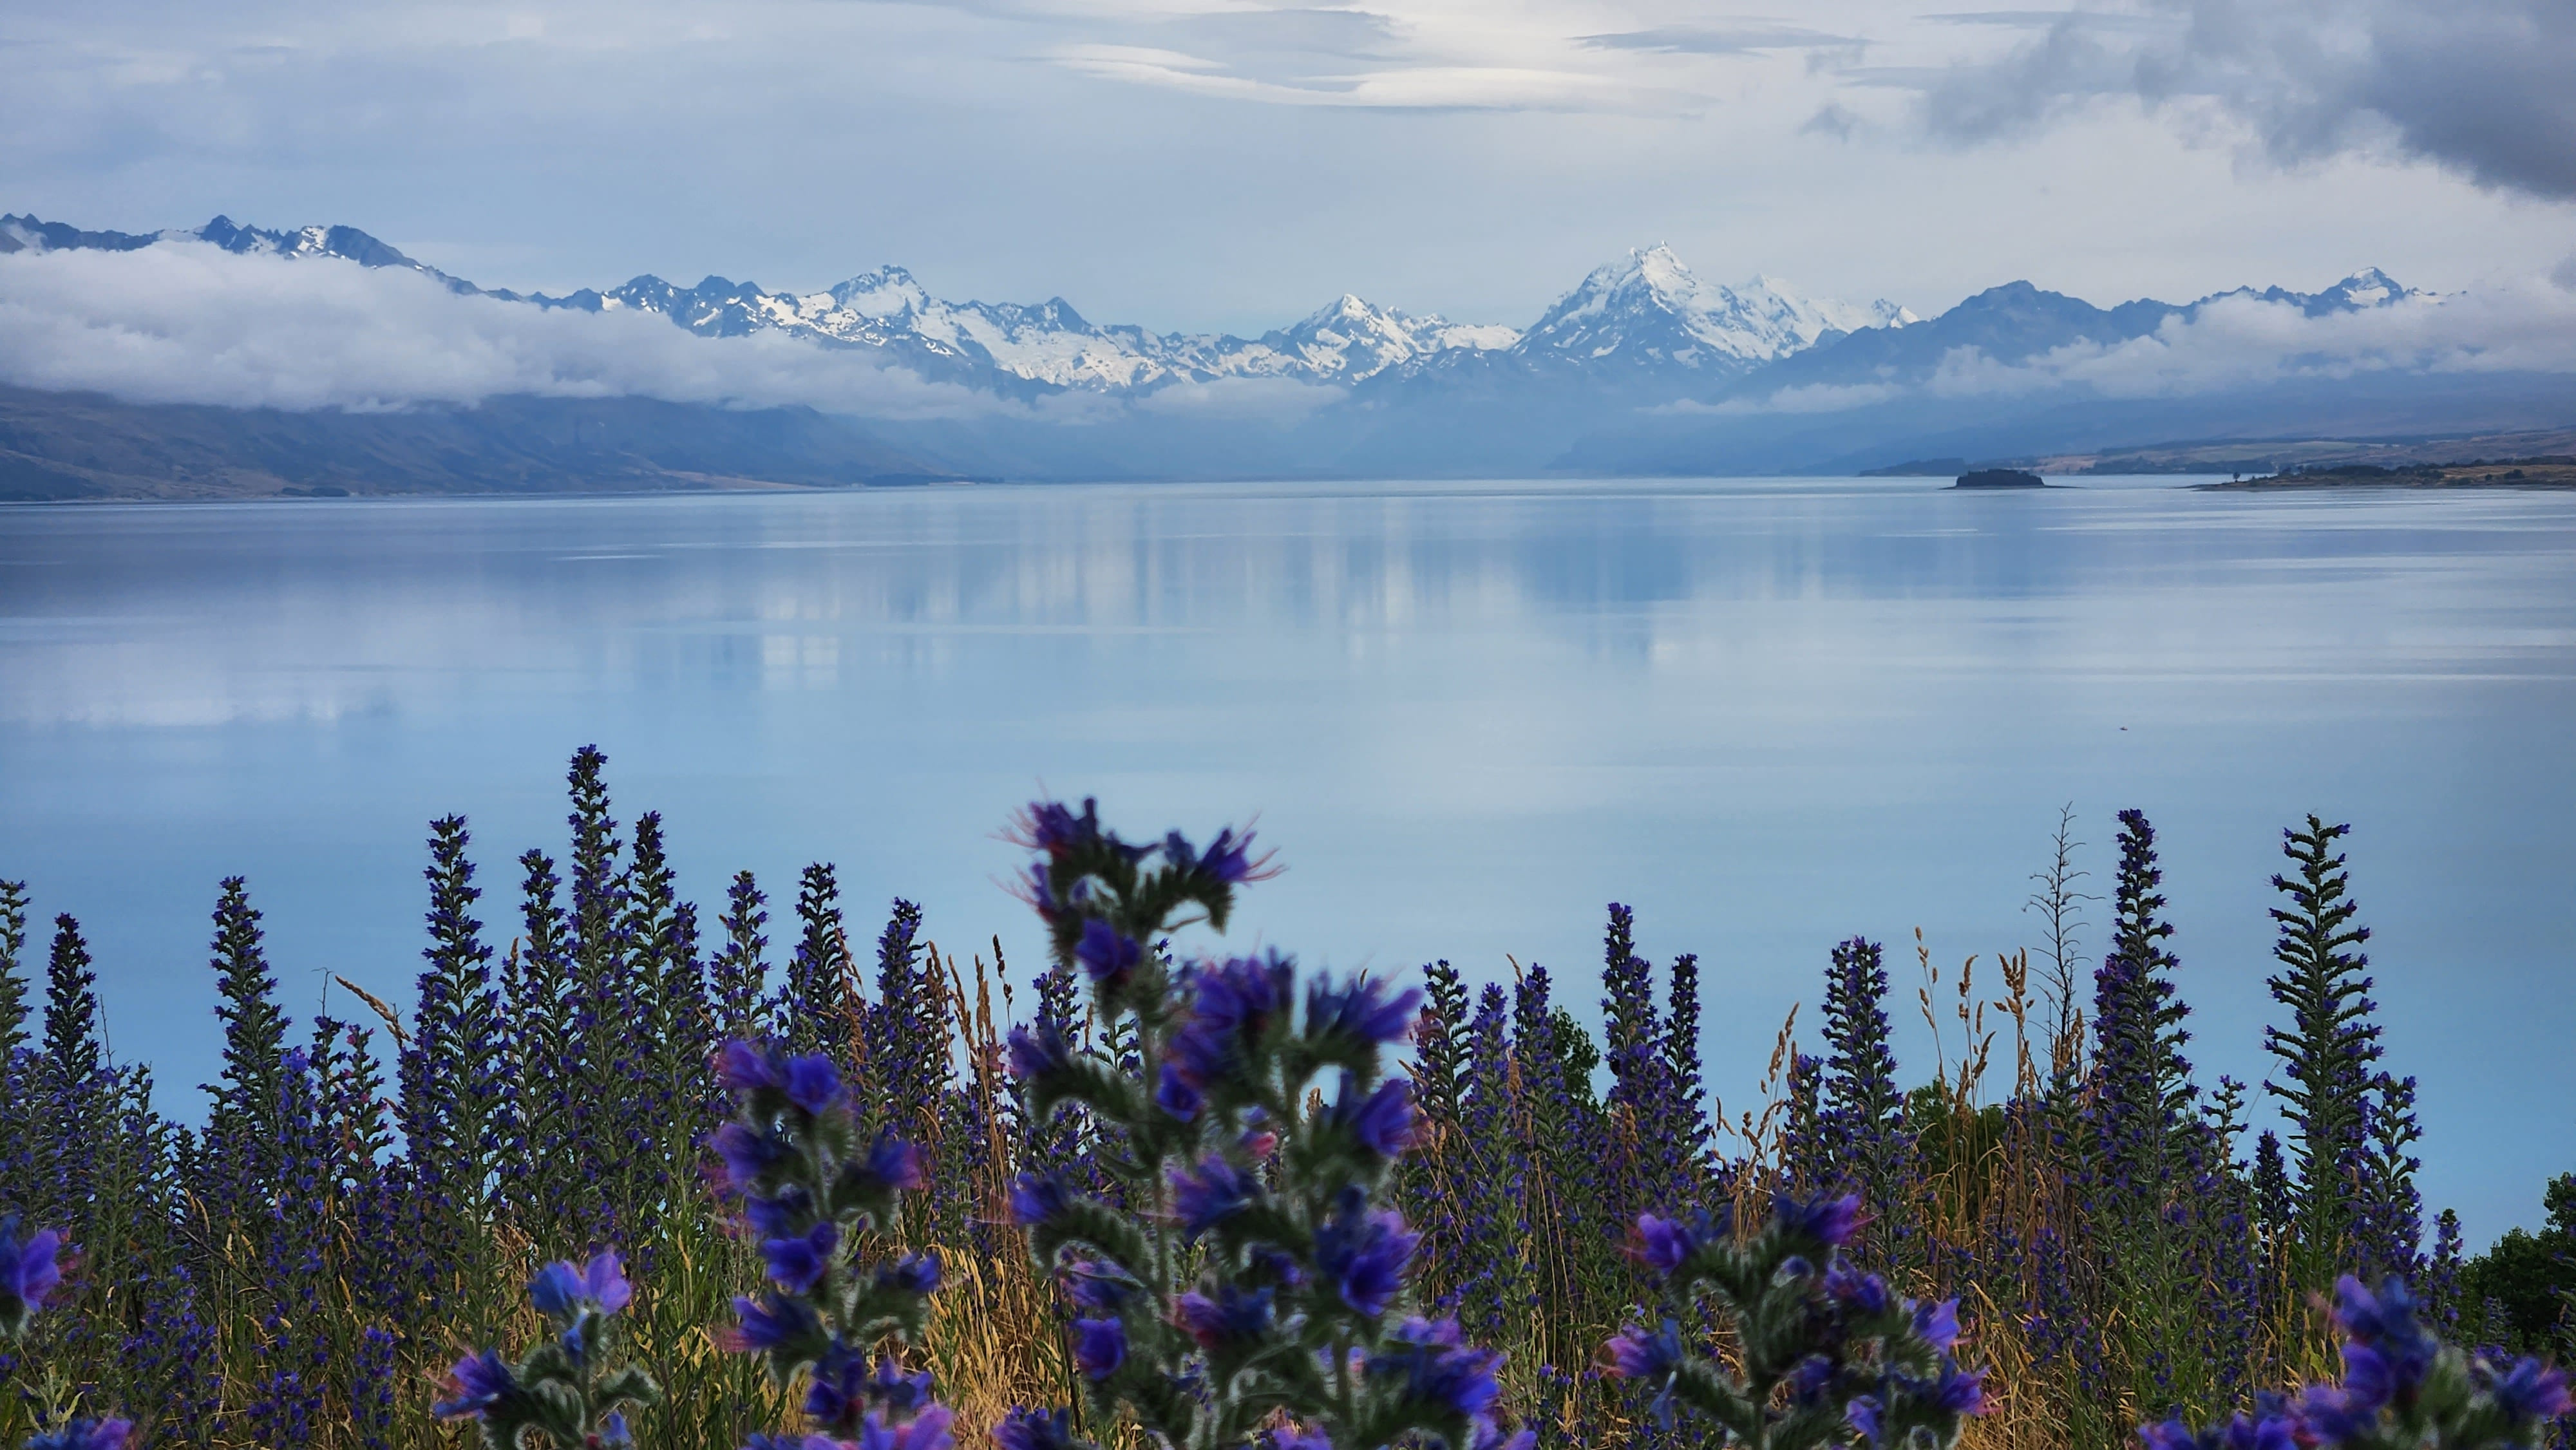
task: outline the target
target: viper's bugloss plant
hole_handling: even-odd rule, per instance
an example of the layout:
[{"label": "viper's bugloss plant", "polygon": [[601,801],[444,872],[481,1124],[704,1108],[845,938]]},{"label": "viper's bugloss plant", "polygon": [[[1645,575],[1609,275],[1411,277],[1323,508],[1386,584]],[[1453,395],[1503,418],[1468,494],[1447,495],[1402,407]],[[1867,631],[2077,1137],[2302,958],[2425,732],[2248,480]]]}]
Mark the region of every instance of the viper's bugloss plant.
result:
[{"label": "viper's bugloss plant", "polygon": [[2195,1431],[2178,1418],[2139,1429],[2146,1450],[2494,1450],[2542,1444],[2543,1422],[2570,1412],[2571,1398],[2564,1373],[2531,1356],[2508,1363],[2445,1344],[2419,1321],[2417,1304],[2403,1279],[2391,1276],[2376,1294],[2350,1275],[2337,1283],[2333,1319],[2344,1335],[2342,1380],[2309,1387],[2296,1396],[2259,1395],[2253,1414],[2239,1414],[2226,1426]]},{"label": "viper's bugloss plant", "polygon": [[726,1349],[763,1355],[774,1382],[786,1389],[803,1373],[808,1381],[802,1408],[819,1430],[802,1438],[754,1436],[748,1450],[824,1450],[856,1444],[866,1450],[947,1450],[951,1412],[933,1400],[931,1375],[907,1372],[892,1356],[872,1358],[871,1351],[885,1337],[919,1343],[930,1297],[942,1280],[940,1262],[930,1253],[887,1253],[865,1262],[857,1252],[866,1241],[894,1233],[902,1193],[924,1187],[921,1155],[913,1146],[884,1133],[863,1143],[838,1068],[823,1052],[791,1056],[772,1045],[735,1040],[719,1051],[716,1070],[739,1110],[712,1138],[729,1190],[740,1196],[744,1227],[757,1240],[772,1287],[761,1296],[735,1299],[738,1323],[720,1337]]},{"label": "viper's bugloss plant", "polygon": [[1964,1418],[1984,1412],[1982,1371],[1961,1370],[1954,1355],[1960,1329],[1956,1299],[1924,1304],[1897,1296],[1878,1275],[1858,1272],[1842,1255],[1863,1222],[1858,1195],[1806,1199],[1783,1194],[1762,1231],[1739,1245],[1724,1215],[1677,1220],[1642,1214],[1636,1224],[1630,1253],[1664,1279],[1674,1313],[1696,1320],[1699,1308],[1713,1309],[1726,1325],[1734,1351],[1732,1366],[1720,1363],[1668,1316],[1653,1330],[1632,1323],[1603,1347],[1611,1372],[1654,1389],[1651,1414],[1668,1425],[1677,1410],[1696,1411],[1746,1450],[1800,1450],[1860,1438],[1873,1446],[1929,1450],[1954,1444]]},{"label": "viper's bugloss plant", "polygon": [[458,1361],[449,1374],[450,1397],[434,1405],[433,1413],[442,1419],[475,1418],[486,1450],[530,1450],[529,1440],[561,1450],[595,1450],[634,1443],[626,1412],[652,1405],[661,1397],[656,1381],[640,1364],[611,1367],[613,1319],[631,1300],[632,1290],[617,1252],[604,1249],[583,1265],[557,1260],[539,1271],[529,1285],[530,1300],[555,1331],[530,1349],[514,1369],[491,1348]]},{"label": "viper's bugloss plant", "polygon": [[[21,1240],[18,1215],[0,1216],[0,1337],[12,1345],[24,1339],[32,1321],[60,1281],[63,1246],[58,1232],[38,1229]],[[42,1394],[27,1394],[36,1414],[38,1430],[27,1442],[27,1450],[123,1450],[133,1426],[124,1418],[79,1416],[65,1412],[65,1405],[78,1399],[56,1372],[42,1381]]]},{"label": "viper's bugloss plant", "polygon": [[[1087,800],[1080,812],[1042,801],[1020,818],[1018,839],[1041,854],[1024,879],[1027,896],[1049,928],[1059,965],[1090,981],[1096,1021],[1111,1032],[1132,1026],[1133,1063],[1080,1051],[1051,1027],[1011,1033],[1010,1066],[1037,1121],[1072,1103],[1123,1134],[1126,1151],[1101,1165],[1124,1189],[1123,1210],[1054,1174],[1022,1175],[1011,1205],[1042,1271],[1057,1278],[1069,1307],[1071,1356],[1081,1376],[1081,1430],[1103,1436],[1121,1410],[1157,1445],[1212,1450],[1266,1440],[1277,1450],[1371,1450],[1414,1435],[1460,1450],[1505,1444],[1495,1418],[1499,1354],[1464,1344],[1457,1322],[1406,1313],[1417,1237],[1382,1200],[1416,1126],[1407,1082],[1384,1077],[1386,1049],[1409,1035],[1422,996],[1361,976],[1307,981],[1277,952],[1174,966],[1160,944],[1196,921],[1223,930],[1240,884],[1266,874],[1249,835],[1223,831],[1202,851],[1176,832],[1149,846],[1120,840]],[[1070,1412],[1020,1409],[995,1432],[1004,1450],[1054,1450],[1087,1443]]]}]

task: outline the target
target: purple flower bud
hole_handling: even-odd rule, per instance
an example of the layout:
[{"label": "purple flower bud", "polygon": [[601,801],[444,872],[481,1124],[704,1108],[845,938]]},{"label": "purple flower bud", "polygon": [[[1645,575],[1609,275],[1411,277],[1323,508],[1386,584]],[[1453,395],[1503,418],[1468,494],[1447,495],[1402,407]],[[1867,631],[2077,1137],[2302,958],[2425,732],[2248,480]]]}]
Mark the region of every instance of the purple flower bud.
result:
[{"label": "purple flower bud", "polygon": [[747,1192],[791,1159],[794,1152],[786,1143],[769,1134],[757,1131],[740,1122],[728,1122],[719,1126],[710,1139],[710,1144],[723,1162],[732,1188],[738,1192]]},{"label": "purple flower bud", "polygon": [[1845,1419],[1868,1445],[1879,1448],[1883,1440],[1883,1407],[1874,1396],[1856,1396],[1846,1406]]},{"label": "purple flower bud", "polygon": [[1356,1077],[1345,1071],[1329,1118],[1335,1125],[1348,1129],[1368,1153],[1383,1158],[1397,1157],[1413,1144],[1414,1119],[1406,1081],[1392,1078],[1363,1098],[1359,1096]]},{"label": "purple flower bud", "polygon": [[1187,1080],[1177,1062],[1166,1060],[1161,1066],[1155,1102],[1165,1113],[1182,1122],[1191,1122],[1204,1107],[1204,1096]]},{"label": "purple flower bud", "polygon": [[837,1223],[827,1220],[817,1223],[804,1234],[766,1240],[760,1245],[769,1277],[789,1294],[806,1295],[826,1276],[842,1235]]},{"label": "purple flower bud", "polygon": [[1070,1065],[1070,1046],[1060,1032],[1051,1026],[1043,1026],[1035,1035],[1023,1027],[1013,1027],[1008,1036],[1009,1070],[1014,1079],[1028,1080],[1058,1071]]},{"label": "purple flower bud", "polygon": [[728,1041],[718,1052],[716,1066],[719,1082],[728,1092],[745,1093],[762,1089],[779,1089],[785,1086],[785,1066],[777,1054],[766,1046],[739,1039]]},{"label": "purple flower bud", "polygon": [[801,1224],[812,1212],[812,1198],[801,1188],[789,1185],[773,1198],[747,1197],[744,1204],[745,1220],[760,1238],[786,1238],[802,1232]]},{"label": "purple flower bud", "polygon": [[21,1245],[16,1238],[19,1222],[14,1215],[0,1222],[0,1321],[23,1322],[24,1317],[38,1311],[60,1280],[60,1236],[55,1230],[37,1230]]},{"label": "purple flower bud", "polygon": [[1656,1380],[1669,1375],[1684,1357],[1675,1322],[1668,1319],[1652,1334],[1636,1325],[1627,1325],[1604,1346],[1611,1372],[1620,1377],[1637,1380]]},{"label": "purple flower bud", "polygon": [[785,1092],[791,1102],[806,1113],[819,1115],[842,1100],[842,1084],[836,1067],[827,1055],[817,1053],[799,1056],[789,1060],[785,1067]]},{"label": "purple flower bud", "polygon": [[2550,1419],[2567,1414],[2571,1408],[2571,1398],[2567,1380],[2563,1372],[2531,1357],[2523,1357],[2497,1379],[2490,1392],[2498,1407],[2515,1419]]},{"label": "purple flower bud", "polygon": [[932,1403],[910,1419],[899,1423],[889,1422],[881,1412],[869,1412],[861,1428],[858,1450],[950,1450],[952,1413],[947,1407]]},{"label": "purple flower bud", "polygon": [[1069,1207],[1069,1196],[1063,1182],[1053,1177],[1024,1172],[1018,1176],[1010,1193],[1010,1209],[1014,1224],[1023,1229],[1041,1227]]},{"label": "purple flower bud", "polygon": [[121,1418],[95,1419],[83,1417],[72,1419],[52,1431],[35,1435],[26,1442],[27,1450],[124,1450],[132,1429],[131,1423]]},{"label": "purple flower bud", "polygon": [[[1826,1268],[1822,1283],[1826,1294],[1852,1311],[1865,1316],[1874,1316],[1885,1313],[1895,1301],[1883,1279],[1879,1275],[1862,1273],[1838,1259]],[[1934,1347],[1946,1348],[1946,1343]]]},{"label": "purple flower bud", "polygon": [[1945,1355],[1942,1364],[1941,1376],[1932,1388],[1930,1401],[1937,1409],[1965,1416],[1978,1416],[1984,1414],[1987,1408],[1982,1389],[1983,1370],[1962,1370]]},{"label": "purple flower bud", "polygon": [[2276,1413],[2266,1413],[2255,1419],[2240,1413],[2233,1417],[2222,1438],[2223,1450],[2298,1450],[2297,1423],[2288,1416]]},{"label": "purple flower bud", "polygon": [[1078,1307],[1098,1311],[1116,1311],[1142,1290],[1142,1286],[1116,1265],[1087,1260],[1073,1260],[1059,1269],[1059,1280],[1068,1299]]},{"label": "purple flower bud", "polygon": [[1070,1411],[1062,1409],[1046,1412],[1015,1406],[991,1432],[998,1450],[1076,1450],[1079,1443],[1072,1432]]},{"label": "purple flower bud", "polygon": [[757,1352],[804,1342],[822,1333],[821,1322],[813,1308],[800,1300],[772,1294],[757,1303],[748,1297],[737,1297],[732,1301],[739,1320],[739,1326],[720,1332],[720,1344],[730,1352]]},{"label": "purple flower bud", "polygon": [[1290,1424],[1277,1427],[1269,1432],[1265,1442],[1266,1450],[1335,1450],[1329,1438],[1322,1430]]},{"label": "purple flower bud", "polygon": [[1175,1320],[1203,1349],[1214,1350],[1223,1345],[1257,1339],[1267,1332],[1271,1322],[1274,1293],[1269,1288],[1246,1292],[1227,1284],[1216,1299],[1195,1291],[1185,1292],[1175,1304]]},{"label": "purple flower bud", "polygon": [[1124,1363],[1127,1353],[1127,1337],[1124,1321],[1116,1318],[1080,1318],[1072,1321],[1075,1333],[1074,1356],[1076,1364],[1086,1376],[1096,1381],[1107,1378]]},{"label": "purple flower bud", "polygon": [[1221,1157],[1209,1155],[1195,1171],[1176,1169],[1169,1174],[1174,1206],[1188,1238],[1195,1240],[1220,1222],[1247,1207],[1258,1193],[1257,1185]]},{"label": "purple flower bud", "polygon": [[1472,1418],[1469,1450],[1535,1450],[1536,1432],[1526,1426],[1507,1438],[1489,1416],[1480,1415]]},{"label": "purple flower bud", "polygon": [[1307,1022],[1310,1033],[1351,1033],[1372,1044],[1385,1045],[1405,1040],[1411,1033],[1422,998],[1419,989],[1409,989],[1390,998],[1384,983],[1361,975],[1339,989],[1323,976],[1310,984],[1307,996]]},{"label": "purple flower bud", "polygon": [[1849,1195],[1802,1200],[1783,1194],[1776,1202],[1775,1209],[1781,1229],[1795,1236],[1814,1239],[1830,1247],[1845,1246],[1856,1232],[1862,1220],[1858,1195]]},{"label": "purple flower bud", "polygon": [[891,1356],[880,1357],[875,1370],[866,1383],[865,1392],[871,1402],[897,1412],[910,1413],[930,1405],[934,1381],[931,1371],[907,1373]]},{"label": "purple flower bud", "polygon": [[1369,1317],[1380,1315],[1402,1285],[1404,1272],[1419,1242],[1419,1235],[1406,1231],[1400,1216],[1390,1209],[1356,1213],[1357,1205],[1346,1201],[1338,1214],[1315,1230],[1315,1258],[1318,1268],[1338,1281],[1339,1296],[1354,1311]]},{"label": "purple flower bud", "polygon": [[1091,982],[1114,989],[1127,981],[1142,958],[1142,946],[1097,917],[1086,920],[1082,935],[1074,948],[1074,957]]},{"label": "purple flower bud", "polygon": [[878,1287],[919,1295],[934,1293],[942,1281],[942,1266],[935,1253],[906,1253],[876,1270],[875,1281]]},{"label": "purple flower bud", "polygon": [[1637,1220],[1630,1250],[1632,1256],[1660,1274],[1670,1275],[1700,1246],[1698,1237],[1677,1220],[1663,1218],[1651,1213],[1642,1213]]}]

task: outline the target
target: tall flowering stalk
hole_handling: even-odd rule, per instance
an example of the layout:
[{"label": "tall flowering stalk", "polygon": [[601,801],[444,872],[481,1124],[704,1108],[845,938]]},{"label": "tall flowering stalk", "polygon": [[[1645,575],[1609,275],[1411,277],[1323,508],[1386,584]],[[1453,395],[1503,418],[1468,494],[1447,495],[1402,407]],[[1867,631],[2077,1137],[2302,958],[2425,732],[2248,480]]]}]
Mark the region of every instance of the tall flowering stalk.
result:
[{"label": "tall flowering stalk", "polygon": [[553,1332],[533,1346],[514,1368],[490,1348],[459,1361],[449,1373],[450,1397],[432,1407],[439,1419],[475,1419],[486,1450],[600,1450],[634,1443],[627,1412],[658,1402],[660,1391],[652,1376],[638,1364],[613,1366],[613,1318],[631,1302],[632,1289],[616,1251],[606,1249],[580,1265],[561,1260],[544,1266],[529,1284],[529,1298]]},{"label": "tall flowering stalk", "polygon": [[762,1355],[775,1383],[786,1389],[805,1376],[804,1410],[817,1432],[801,1439],[755,1436],[750,1450],[826,1450],[856,1442],[875,1450],[945,1450],[952,1412],[931,1399],[931,1377],[870,1353],[882,1338],[920,1343],[929,1296],[941,1285],[940,1261],[931,1254],[879,1252],[870,1262],[858,1250],[896,1231],[901,1195],[924,1186],[920,1154],[887,1133],[863,1142],[837,1067],[822,1053],[789,1056],[774,1047],[736,1040],[721,1049],[716,1066],[739,1111],[712,1137],[731,1191],[740,1196],[745,1226],[758,1241],[771,1288],[758,1298],[736,1298],[737,1323],[720,1337],[726,1349]]},{"label": "tall flowering stalk", "polygon": [[1984,1412],[1982,1372],[1960,1369],[1954,1351],[1960,1329],[1957,1300],[1921,1304],[1895,1295],[1878,1275],[1857,1272],[1842,1256],[1863,1221],[1857,1195],[1804,1199],[1783,1194],[1761,1233],[1738,1245],[1723,1218],[1639,1216],[1631,1248],[1640,1262],[1662,1276],[1677,1312],[1702,1304],[1723,1318],[1736,1354],[1726,1365],[1689,1340],[1673,1317],[1651,1330],[1632,1323],[1603,1347],[1612,1372],[1654,1390],[1651,1412],[1669,1426],[1677,1409],[1692,1410],[1745,1450],[1805,1450],[1858,1438],[1875,1447],[1947,1447],[1955,1442],[1964,1418]]},{"label": "tall flowering stalk", "polygon": [[[1133,1024],[1133,1066],[1079,1051],[1059,1035],[1014,1031],[1009,1050],[1034,1114],[1075,1102],[1125,1131],[1129,1152],[1107,1170],[1127,1186],[1128,1212],[1047,1175],[1024,1175],[1011,1200],[1038,1264],[1064,1286],[1085,1428],[1101,1435],[1122,1408],[1157,1445],[1216,1450],[1264,1438],[1278,1450],[1370,1450],[1416,1434],[1459,1450],[1506,1443],[1494,1419],[1499,1354],[1466,1345],[1456,1322],[1405,1314],[1417,1235],[1380,1202],[1416,1127],[1407,1082],[1383,1077],[1385,1049],[1407,1035],[1421,997],[1365,978],[1306,982],[1301,1014],[1294,966],[1276,953],[1172,966],[1149,945],[1193,920],[1223,930],[1238,886],[1262,873],[1248,837],[1222,831],[1204,852],[1177,834],[1140,847],[1106,830],[1088,800],[1079,814],[1051,801],[1030,807],[1020,837],[1040,853],[1026,886],[1062,961],[1089,977],[1098,1019]],[[996,1431],[1003,1450],[1049,1450],[1080,1443],[1071,1412],[1021,1409]]]}]

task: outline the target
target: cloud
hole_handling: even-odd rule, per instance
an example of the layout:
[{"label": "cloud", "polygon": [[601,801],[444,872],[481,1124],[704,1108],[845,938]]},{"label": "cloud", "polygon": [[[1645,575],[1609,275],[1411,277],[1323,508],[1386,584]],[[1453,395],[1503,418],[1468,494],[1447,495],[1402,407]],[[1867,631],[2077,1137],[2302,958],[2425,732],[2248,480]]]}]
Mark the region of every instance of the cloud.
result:
[{"label": "cloud", "polygon": [[1919,116],[1935,135],[1972,143],[2028,131],[2088,101],[2119,95],[2180,115],[2211,106],[2241,127],[2257,154],[2290,166],[2347,153],[2429,161],[2464,175],[2481,187],[2576,200],[2576,9],[2565,0],[2148,0],[2139,11],[1989,12],[1931,17],[1955,23],[1994,24],[2037,30],[2004,56],[1956,63],[1923,81]]},{"label": "cloud", "polygon": [[1339,388],[1287,378],[1232,377],[1204,381],[1180,381],[1160,387],[1139,398],[1134,405],[1139,412],[1181,418],[1251,422],[1293,423],[1344,400],[1347,395]]},{"label": "cloud", "polygon": [[1905,400],[1990,401],[2050,394],[2125,399],[2193,397],[2306,381],[2338,381],[2373,375],[2443,375],[2515,372],[2576,376],[2576,277],[2548,282],[2534,279],[2476,292],[2311,317],[2293,305],[2236,295],[2204,303],[2192,318],[2173,317],[2149,335],[2111,343],[2077,342],[2017,361],[2001,360],[1973,347],[1953,348],[1925,375],[1901,381],[1802,385],[1711,402],[1687,399],[1651,411],[1732,416],[1842,412]]},{"label": "cloud", "polygon": [[1597,48],[1716,55],[1755,55],[1777,50],[1840,51],[1857,57],[1869,42],[1859,37],[1832,34],[1786,23],[1757,21],[1718,26],[1672,25],[1645,30],[1582,36],[1582,44]]},{"label": "cloud", "polygon": [[863,352],[827,349],[771,332],[736,338],[700,338],[655,315],[595,314],[454,294],[419,273],[323,258],[295,260],[232,254],[203,243],[165,243],[132,252],[68,251],[0,256],[0,381],[44,390],[99,390],[128,400],[284,408],[393,408],[416,403],[470,404],[498,395],[589,397],[629,395],[750,406],[802,404],[831,412],[889,418],[949,417],[997,411],[1004,403],[960,386],[929,381]]}]

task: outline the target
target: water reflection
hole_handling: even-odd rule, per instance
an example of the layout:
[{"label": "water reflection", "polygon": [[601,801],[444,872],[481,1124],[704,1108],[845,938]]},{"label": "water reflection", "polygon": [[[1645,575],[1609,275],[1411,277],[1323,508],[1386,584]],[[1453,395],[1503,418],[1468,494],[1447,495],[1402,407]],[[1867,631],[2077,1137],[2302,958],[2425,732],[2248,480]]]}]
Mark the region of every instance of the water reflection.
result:
[{"label": "water reflection", "polygon": [[[165,1083],[207,1076],[202,921],[217,875],[250,872],[291,983],[335,972],[394,991],[414,968],[419,824],[451,808],[474,815],[496,923],[509,917],[507,857],[561,834],[552,778],[574,743],[604,743],[624,808],[669,811],[687,889],[706,900],[742,865],[781,885],[804,859],[838,858],[858,903],[913,895],[950,940],[1037,949],[991,884],[1011,855],[983,834],[1036,785],[1101,793],[1140,827],[1262,812],[1295,869],[1251,905],[1243,931],[1346,964],[1448,956],[1488,979],[1535,955],[1588,982],[1602,901],[1631,900],[1654,949],[1705,954],[1719,1090],[1749,1093],[1772,1029],[1839,935],[1927,930],[1945,958],[2025,941],[2018,905],[2057,802],[2076,799],[2102,843],[2112,808],[2144,804],[2164,827],[2204,1070],[2260,1078],[2267,879],[2279,826],[2312,808],[2349,818],[2399,1069],[2423,1075],[2431,1171],[2479,1231],[2532,1213],[2537,1178],[2486,1151],[2484,1102],[2576,1082],[2557,1045],[2576,1021],[2559,987],[2576,930],[2564,820],[2576,805],[2576,501],[2560,496],[2245,498],[2132,486],[1965,498],[1912,482],[957,489],[832,496],[0,510],[0,868],[94,923],[119,1048],[160,1060]],[[2552,1116],[2547,1158],[2576,1153],[2576,1122]]]}]

